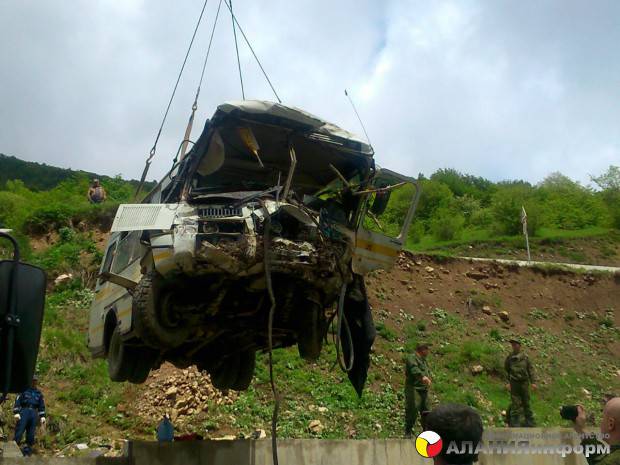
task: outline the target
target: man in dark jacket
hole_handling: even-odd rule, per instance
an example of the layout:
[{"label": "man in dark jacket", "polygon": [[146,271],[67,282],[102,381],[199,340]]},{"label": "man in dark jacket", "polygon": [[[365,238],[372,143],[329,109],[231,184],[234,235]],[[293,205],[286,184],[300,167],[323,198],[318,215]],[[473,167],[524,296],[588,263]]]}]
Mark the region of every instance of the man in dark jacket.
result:
[{"label": "man in dark jacket", "polygon": [[13,410],[14,415],[17,421],[14,439],[19,447],[25,431],[26,433],[26,444],[22,449],[23,456],[30,456],[32,453],[32,448],[34,444],[36,428],[38,423],[45,424],[46,420],[46,414],[43,394],[37,388],[37,378],[33,377],[32,386],[26,390],[16,398]]},{"label": "man in dark jacket", "polygon": [[406,359],[405,370],[406,374],[405,387],[405,437],[411,437],[413,428],[416,422],[418,415],[429,411],[428,400],[428,391],[432,383],[431,378],[431,374],[426,359],[429,353],[429,344],[421,343],[417,345],[415,353],[409,355]]},{"label": "man in dark jacket", "polygon": [[[534,391],[536,387],[534,376],[534,371],[531,363],[527,355],[521,352],[521,341],[513,337],[510,341],[512,348],[512,353],[506,358],[505,367],[508,377],[509,383],[507,387],[510,391],[511,395],[511,404],[509,410],[509,426],[516,427],[522,426],[531,427],[535,426],[533,415],[530,404],[530,385]],[[521,417],[525,417],[525,422],[521,424]]]}]

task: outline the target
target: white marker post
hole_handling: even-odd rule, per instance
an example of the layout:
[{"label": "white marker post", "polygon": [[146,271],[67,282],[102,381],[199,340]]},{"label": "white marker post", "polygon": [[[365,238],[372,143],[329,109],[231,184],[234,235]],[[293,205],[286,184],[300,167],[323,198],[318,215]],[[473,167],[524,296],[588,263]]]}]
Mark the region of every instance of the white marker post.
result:
[{"label": "white marker post", "polygon": [[527,224],[527,214],[525,210],[524,206],[522,206],[521,217],[521,222],[523,226],[523,233],[525,237],[528,258],[528,262],[531,262],[531,259],[529,243],[529,238]]}]

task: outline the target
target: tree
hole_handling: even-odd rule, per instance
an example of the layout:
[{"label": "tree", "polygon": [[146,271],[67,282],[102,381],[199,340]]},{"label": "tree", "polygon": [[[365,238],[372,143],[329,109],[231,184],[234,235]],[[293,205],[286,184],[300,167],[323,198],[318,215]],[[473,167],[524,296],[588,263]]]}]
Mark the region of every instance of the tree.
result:
[{"label": "tree", "polygon": [[620,167],[611,165],[605,173],[597,177],[591,177],[591,180],[602,190],[599,194],[608,209],[611,220],[611,225],[616,228],[620,228]]}]

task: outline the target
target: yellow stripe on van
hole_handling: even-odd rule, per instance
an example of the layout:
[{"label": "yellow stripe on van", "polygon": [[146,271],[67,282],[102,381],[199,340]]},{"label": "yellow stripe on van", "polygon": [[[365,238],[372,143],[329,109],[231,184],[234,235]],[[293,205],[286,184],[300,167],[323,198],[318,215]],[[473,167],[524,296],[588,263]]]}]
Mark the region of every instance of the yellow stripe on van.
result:
[{"label": "yellow stripe on van", "polygon": [[356,242],[356,248],[360,248],[376,254],[383,255],[391,257],[396,257],[398,254],[398,249],[396,249],[383,245],[372,242],[359,238],[358,238]]}]

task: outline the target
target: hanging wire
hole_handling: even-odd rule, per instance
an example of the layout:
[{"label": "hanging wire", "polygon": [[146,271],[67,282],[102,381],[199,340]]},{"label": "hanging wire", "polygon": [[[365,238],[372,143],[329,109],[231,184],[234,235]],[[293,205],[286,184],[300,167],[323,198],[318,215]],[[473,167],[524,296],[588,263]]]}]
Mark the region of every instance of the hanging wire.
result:
[{"label": "hanging wire", "polygon": [[231,18],[233,29],[234,40],[238,65],[239,76],[240,80],[242,95],[243,100],[245,100],[244,86],[240,61],[238,45],[236,32],[235,19],[232,6],[232,0],[229,0],[231,4],[227,4],[227,5],[231,13]]},{"label": "hanging wire", "polygon": [[225,4],[229,9],[234,22],[238,28],[242,35],[245,41],[253,55],[261,70],[270,87],[279,103],[283,103],[282,102],[271,81],[255,52],[249,40],[243,30],[237,19],[236,15],[234,15],[232,8],[232,3],[229,4],[229,0],[224,0]]},{"label": "hanging wire", "polygon": [[194,103],[194,106],[197,106],[197,102],[200,92],[205,72],[211,49],[215,31],[219,16],[222,0],[220,0],[218,6],[215,18],[210,37],[207,51],[203,65]]},{"label": "hanging wire", "polygon": [[134,197],[137,198],[142,188],[149,170],[151,162],[156,152],[156,148],[164,126],[180,80],[182,75],[190,52],[197,32],[201,22],[208,0],[205,0],[204,2],[197,22],[179,73],[170,98],[152,148],[149,153],[142,176]]},{"label": "hanging wire", "polygon": [[272,416],[271,428],[272,458],[273,465],[278,465],[277,425],[280,407],[280,396],[275,383],[273,371],[273,324],[276,307],[275,295],[273,290],[273,286],[271,270],[271,258],[269,255],[269,251],[271,243],[271,218],[268,210],[263,200],[258,199],[265,214],[265,224],[263,240],[264,259],[264,269],[267,289],[270,301],[270,307],[268,317],[268,355],[270,383],[274,400],[274,406]]},{"label": "hanging wire", "polygon": [[197,88],[194,101],[191,108],[191,112],[186,129],[183,142],[181,147],[173,161],[173,165],[177,163],[180,155],[181,161],[185,156],[187,149],[189,140],[193,126],[196,111],[198,107],[198,100],[200,93],[206,67],[208,60],[217,23],[221,7],[222,0],[220,0],[218,6],[209,41],[207,52],[204,60],[200,78]]}]

